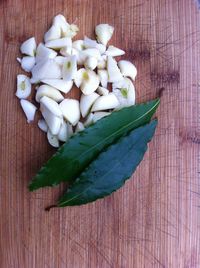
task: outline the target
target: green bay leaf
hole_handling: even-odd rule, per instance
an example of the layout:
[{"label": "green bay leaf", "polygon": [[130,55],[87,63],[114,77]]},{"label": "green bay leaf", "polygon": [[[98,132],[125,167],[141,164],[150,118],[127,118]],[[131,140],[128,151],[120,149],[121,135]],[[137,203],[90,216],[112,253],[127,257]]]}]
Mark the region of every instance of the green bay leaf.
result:
[{"label": "green bay leaf", "polygon": [[147,144],[152,138],[154,134],[157,124],[157,120],[153,120],[152,122],[146,125],[133,130],[126,136],[120,138],[115,144],[111,145],[104,150],[81,174],[73,184],[69,187],[67,191],[59,201],[58,204],[59,207],[80,205],[88,203],[104,197],[110,195],[114,191],[120,188],[125,182],[132,174],[135,170],[138,165],[141,161],[147,149]]},{"label": "green bay leaf", "polygon": [[89,163],[97,157],[101,151],[114,142],[122,136],[127,134],[131,130],[136,128],[149,122],[156,110],[159,104],[159,99],[158,99],[145,103],[139,104],[116,111],[98,121],[89,127],[73,136],[64,144],[58,150],[40,170],[32,180],[29,186],[29,190],[32,191],[42,187],[56,185],[63,181],[72,181],[87,167]]}]

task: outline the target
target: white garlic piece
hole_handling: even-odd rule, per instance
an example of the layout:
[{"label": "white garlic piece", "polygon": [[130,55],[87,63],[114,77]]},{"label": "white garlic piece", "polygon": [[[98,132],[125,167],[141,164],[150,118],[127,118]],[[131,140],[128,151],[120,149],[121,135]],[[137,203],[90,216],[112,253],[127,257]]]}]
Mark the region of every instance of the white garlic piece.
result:
[{"label": "white garlic piece", "polygon": [[118,63],[118,65],[123,76],[128,77],[129,77],[134,81],[137,75],[137,70],[134,64],[129,61],[124,60],[120,60]]},{"label": "white garlic piece", "polygon": [[44,34],[44,40],[46,44],[47,42],[53,40],[62,38],[61,37],[61,30],[59,26],[57,25],[52,25],[50,29]]},{"label": "white garlic piece", "polygon": [[50,98],[46,96],[43,96],[40,100],[41,106],[42,104],[41,109],[41,113],[42,111],[42,107],[45,107],[47,109],[53,114],[58,117],[62,118],[62,112],[60,108],[60,107],[57,102]]},{"label": "white garlic piece", "polygon": [[106,110],[112,109],[116,108],[119,104],[119,102],[117,98],[113,93],[109,93],[109,94],[104,96],[100,96],[94,103],[91,110],[92,112]]},{"label": "white garlic piece", "polygon": [[121,73],[119,68],[118,68],[116,60],[114,59],[110,56],[108,56],[107,63],[108,79],[109,82],[114,82],[119,81],[123,79],[123,77]]},{"label": "white garlic piece", "polygon": [[62,72],[62,78],[67,81],[69,81],[75,78],[77,71],[77,63],[76,56],[72,55],[74,56],[69,56],[65,58],[63,65]]},{"label": "white garlic piece", "polygon": [[97,66],[98,61],[97,60],[95,57],[87,57],[84,63],[85,68],[92,70],[94,70]]},{"label": "white garlic piece", "polygon": [[28,124],[29,123],[31,122],[34,121],[35,114],[37,109],[37,107],[30,102],[24,99],[21,99],[20,102],[22,108],[26,116]]},{"label": "white garlic piece", "polygon": [[67,141],[69,137],[68,136],[68,125],[64,120],[61,126],[57,136],[59,141],[65,142]]},{"label": "white garlic piece", "polygon": [[97,93],[93,92],[93,93],[89,95],[85,95],[83,94],[81,95],[80,104],[80,109],[82,117],[86,117],[90,110],[93,104],[99,96]]},{"label": "white garlic piece", "polygon": [[102,87],[107,88],[108,82],[108,74],[107,70],[101,70],[101,69],[97,71],[98,77],[99,75],[100,83],[102,86]]},{"label": "white garlic piece", "polygon": [[35,57],[30,56],[26,56],[22,58],[21,61],[21,66],[24,71],[29,72],[30,72],[35,64]]},{"label": "white garlic piece", "polygon": [[122,50],[118,48],[111,45],[112,46],[109,46],[105,53],[105,55],[114,57],[119,56],[121,56],[125,54],[125,51]]},{"label": "white garlic piece", "polygon": [[21,53],[29,56],[35,56],[36,48],[36,42],[34,37],[32,37],[22,43],[21,48],[20,46]]},{"label": "white garlic piece", "polygon": [[60,79],[44,79],[40,81],[43,82],[43,83],[53,87],[66,94],[67,93],[70,91],[73,85],[73,81],[71,80],[72,81],[67,81]]},{"label": "white garlic piece", "polygon": [[113,27],[108,24],[100,24],[95,27],[95,31],[97,38],[97,40],[101,43],[106,46],[108,42],[111,38],[113,34],[114,30],[114,27]]},{"label": "white garlic piece", "polygon": [[38,122],[38,126],[43,132],[47,132],[48,131],[48,127],[44,119],[40,119]]},{"label": "white garlic piece", "polygon": [[47,59],[53,59],[57,56],[57,52],[55,52],[55,51],[51,49],[46,47],[43,43],[40,43],[37,48],[36,53],[36,63],[38,63],[40,61],[45,61]]},{"label": "white garlic piece", "polygon": [[17,87],[16,96],[20,99],[26,99],[31,93],[31,87],[30,78],[25,75],[21,74],[20,74],[18,75],[17,76]]},{"label": "white garlic piece", "polygon": [[59,50],[64,47],[72,47],[72,42],[71,38],[65,37],[63,38],[57,39],[46,42],[45,45],[46,47],[51,48],[57,50]]},{"label": "white garlic piece", "polygon": [[35,99],[36,99],[37,102],[40,102],[40,99],[44,96],[46,96],[56,101],[57,102],[61,102],[64,98],[60,92],[55,88],[48,85],[41,85],[37,90]]},{"label": "white garlic piece", "polygon": [[59,147],[59,142],[57,136],[53,135],[49,129],[47,133],[47,138],[49,143],[52,147],[57,148]]},{"label": "white garlic piece", "polygon": [[80,114],[79,101],[75,99],[64,99],[59,105],[60,108],[62,112],[64,118],[72,124],[73,126],[76,125],[80,118]]}]

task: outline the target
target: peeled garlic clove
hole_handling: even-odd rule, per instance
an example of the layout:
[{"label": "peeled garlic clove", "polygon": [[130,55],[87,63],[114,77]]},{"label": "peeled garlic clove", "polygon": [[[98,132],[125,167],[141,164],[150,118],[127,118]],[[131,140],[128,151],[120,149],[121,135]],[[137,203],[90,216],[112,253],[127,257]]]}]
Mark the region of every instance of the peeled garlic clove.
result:
[{"label": "peeled garlic clove", "polygon": [[45,44],[46,47],[51,48],[57,50],[59,50],[64,47],[72,47],[72,42],[71,38],[65,37],[66,38],[62,38],[49,41],[46,43]]},{"label": "peeled garlic clove", "polygon": [[99,77],[100,81],[100,84],[103,86],[101,87],[107,88],[108,80],[108,74],[107,70],[98,70],[97,73]]},{"label": "peeled garlic clove", "polygon": [[108,95],[109,94],[109,90],[107,88],[101,87],[99,86],[97,89],[97,93],[102,96],[103,95]]},{"label": "peeled garlic clove", "polygon": [[76,56],[74,55],[72,56],[70,56],[66,57],[66,58],[63,64],[62,73],[62,78],[67,81],[69,81],[75,78],[77,71],[77,63]]},{"label": "peeled garlic clove", "polygon": [[63,36],[64,33],[68,30],[69,26],[69,24],[66,20],[66,19],[63,15],[59,14],[55,16],[53,20],[53,25],[59,27],[61,30],[61,35]]},{"label": "peeled garlic clove", "polygon": [[130,106],[135,104],[135,88],[132,82],[129,78],[124,78],[123,80],[115,83],[114,82],[112,86],[113,88],[113,92],[117,98],[119,102],[119,107],[118,105],[117,109]]},{"label": "peeled garlic clove", "polygon": [[48,131],[48,127],[44,119],[40,119],[38,122],[38,126],[43,132],[47,132]]},{"label": "peeled garlic clove", "polygon": [[83,43],[84,48],[96,48],[98,43],[97,42],[96,40],[93,40],[85,36],[83,42]]},{"label": "peeled garlic clove", "polygon": [[82,122],[79,121],[76,126],[75,133],[76,131],[76,133],[84,130],[85,128]]},{"label": "peeled garlic clove", "polygon": [[67,81],[59,79],[44,79],[40,81],[43,82],[43,83],[55,88],[62,92],[66,94],[67,93],[70,91],[73,85],[73,81]]},{"label": "peeled garlic clove", "polygon": [[55,62],[56,61],[52,59],[48,59],[45,61],[41,61],[39,62],[33,67],[31,71],[32,73],[31,83],[37,83],[44,79],[57,79],[61,78],[61,69],[59,65]]},{"label": "peeled garlic clove", "polygon": [[62,112],[64,118],[72,124],[73,126],[76,125],[80,118],[80,114],[79,101],[78,101],[74,99],[64,99],[59,105],[60,108]]},{"label": "peeled garlic clove", "polygon": [[80,104],[80,109],[82,117],[88,116],[87,115],[89,112],[93,104],[99,96],[97,93],[93,92],[93,93],[89,95],[85,95],[83,94],[81,95]]},{"label": "peeled garlic clove", "polygon": [[113,34],[114,30],[114,27],[113,27],[108,24],[100,24],[95,27],[95,32],[97,36],[97,40],[101,43],[106,46],[108,42],[111,38]]},{"label": "peeled garlic clove", "polygon": [[137,70],[135,66],[129,61],[124,60],[120,60],[118,63],[118,65],[123,76],[128,77],[129,77],[133,80],[135,80],[137,74]]},{"label": "peeled garlic clove", "polygon": [[62,68],[65,58],[66,57],[60,56],[56,56],[55,59],[54,59],[57,64]]},{"label": "peeled garlic clove", "polygon": [[86,69],[84,68],[82,68],[78,70],[75,76],[74,81],[75,85],[79,88],[80,87],[82,83],[84,78],[84,74],[86,71]]},{"label": "peeled garlic clove", "polygon": [[17,75],[17,87],[16,96],[20,99],[26,99],[31,93],[31,85],[29,77],[25,76],[27,75],[19,74],[21,75]]},{"label": "peeled garlic clove", "polygon": [[30,102],[26,100],[22,99],[21,98],[20,103],[22,108],[26,116],[27,120],[28,124],[29,123],[34,120],[35,115],[37,108],[37,107]]},{"label": "peeled garlic clove", "polygon": [[44,39],[45,43],[52,40],[59,39],[61,38],[61,28],[57,25],[52,25],[50,29],[44,34]]},{"label": "peeled garlic clove", "polygon": [[93,118],[93,123],[97,123],[96,122],[104,117],[105,117],[111,114],[110,112],[95,112]]},{"label": "peeled garlic clove", "polygon": [[46,47],[44,44],[40,43],[37,48],[36,53],[36,63],[40,62],[38,61],[43,61],[47,59],[53,59],[57,56],[57,52],[55,52],[55,51],[51,49]]},{"label": "peeled garlic clove", "polygon": [[72,47],[64,47],[60,49],[60,53],[61,55],[66,57],[72,55]]},{"label": "peeled garlic clove", "polygon": [[77,41],[73,41],[72,46],[73,48],[79,51],[81,51],[86,48],[84,46],[84,41],[82,40],[75,40]]},{"label": "peeled garlic clove", "polygon": [[48,126],[48,127],[53,135],[57,135],[59,132],[61,125],[63,121],[63,119],[59,117],[54,114],[47,108],[46,107],[42,102],[40,108],[40,109],[43,116]]},{"label": "peeled garlic clove", "polygon": [[98,62],[96,58],[94,57],[87,57],[84,64],[85,68],[93,70],[97,67],[97,62]]},{"label": "peeled garlic clove", "polygon": [[58,138],[54,135],[52,134],[50,130],[49,129],[47,133],[47,137],[49,144],[53,147],[58,148],[59,147],[59,143]]},{"label": "peeled garlic clove", "polygon": [[111,45],[112,46],[109,46],[105,53],[107,56],[112,56],[113,57],[117,56],[121,56],[125,54],[125,51],[122,50],[118,48]]},{"label": "peeled garlic clove", "polygon": [[99,84],[99,78],[98,76],[94,71],[90,70],[86,70],[83,74],[83,80],[81,84],[80,88],[83,93],[83,94],[88,95],[92,93],[98,88]]},{"label": "peeled garlic clove", "polygon": [[30,56],[26,56],[22,58],[21,61],[21,66],[24,71],[29,72],[30,72],[33,67],[35,64],[35,57]]},{"label": "peeled garlic clove", "polygon": [[84,126],[87,127],[91,125],[92,123],[93,125],[93,119],[94,115],[95,114],[91,113],[87,116],[85,123],[84,121]]},{"label": "peeled garlic clove", "polygon": [[36,42],[34,37],[32,37],[22,43],[21,47],[20,48],[22,54],[25,54],[29,56],[33,56],[35,55],[36,47]]},{"label": "peeled garlic clove", "polygon": [[55,88],[48,85],[41,85],[37,90],[36,97],[35,97],[37,102],[40,102],[40,99],[44,96],[46,96],[56,101],[57,102],[59,102],[63,100],[64,98],[60,92]]},{"label": "peeled garlic clove", "polygon": [[119,102],[115,95],[113,93],[109,93],[109,94],[104,96],[100,96],[95,102],[93,105],[91,110],[92,112],[97,111],[112,109],[116,108],[119,104]]},{"label": "peeled garlic clove", "polygon": [[[45,107],[47,109],[53,114],[58,117],[62,118],[62,112],[60,108],[60,107],[57,102],[50,98],[46,96],[44,96],[40,99],[40,103],[44,106],[41,106],[41,113],[42,111],[42,107]],[[45,119],[46,121],[46,118]]]},{"label": "peeled garlic clove", "polygon": [[117,62],[110,56],[108,56],[107,63],[108,79],[109,82],[115,82],[123,79],[123,77],[121,73],[119,67],[118,69]]},{"label": "peeled garlic clove", "polygon": [[88,57],[94,57],[98,60],[101,59],[101,55],[98,49],[94,48],[90,48],[86,49],[80,52],[80,53],[83,57],[84,58],[86,59]]},{"label": "peeled garlic clove", "polygon": [[57,136],[60,141],[65,142],[67,141],[68,137],[68,125],[64,120],[60,128],[59,132]]}]

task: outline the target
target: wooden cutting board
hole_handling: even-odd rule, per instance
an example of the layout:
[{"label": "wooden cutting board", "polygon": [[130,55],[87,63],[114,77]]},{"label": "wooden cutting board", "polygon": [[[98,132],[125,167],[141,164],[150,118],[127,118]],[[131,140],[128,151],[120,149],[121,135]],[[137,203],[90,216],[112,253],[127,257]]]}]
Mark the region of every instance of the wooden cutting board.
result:
[{"label": "wooden cutting board", "polygon": [[[155,267],[178,268],[200,268],[200,192],[199,169],[200,129],[199,111],[200,99],[200,14],[193,0],[128,0],[124,1],[54,0],[0,0],[0,107],[1,111],[0,144],[1,151],[0,162],[0,268],[148,268]],[[47,143],[45,135],[37,129],[37,121],[30,125],[27,124],[17,99],[14,95],[16,90],[16,74],[23,73],[15,59],[19,54],[19,44],[29,37],[35,36],[38,43],[42,41],[43,34],[50,26],[53,16],[59,13],[65,14],[69,22],[76,22],[81,28],[77,38],[81,38],[85,35],[91,37],[96,24],[105,22],[115,26],[115,32],[111,44],[126,50],[125,58],[134,61],[139,73],[135,83],[138,102],[149,100],[161,95],[161,104],[157,114],[159,125],[155,136],[143,161],[131,180],[121,189],[107,198],[85,206],[60,209],[52,209],[49,213],[44,211],[44,207],[53,203],[63,191],[63,186],[52,189],[43,189],[30,194],[27,189],[28,182],[41,166],[54,152]],[[80,96],[78,90],[74,90],[69,96],[74,97]]]}]

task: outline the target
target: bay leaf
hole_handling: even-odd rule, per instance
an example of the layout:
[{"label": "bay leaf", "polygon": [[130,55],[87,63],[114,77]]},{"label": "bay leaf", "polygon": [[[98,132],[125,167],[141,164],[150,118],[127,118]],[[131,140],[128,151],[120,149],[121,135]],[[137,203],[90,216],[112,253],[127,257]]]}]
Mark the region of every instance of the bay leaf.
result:
[{"label": "bay leaf", "polygon": [[58,150],[40,170],[32,180],[29,186],[29,190],[32,191],[44,186],[53,186],[65,181],[72,181],[87,167],[89,163],[97,157],[101,151],[114,142],[122,136],[127,134],[129,131],[147,123],[150,121],[159,104],[159,99],[157,99],[146,103],[139,104],[121,109],[121,110],[112,112],[109,116],[103,118],[84,130],[71,137],[65,144],[61,146]]}]

